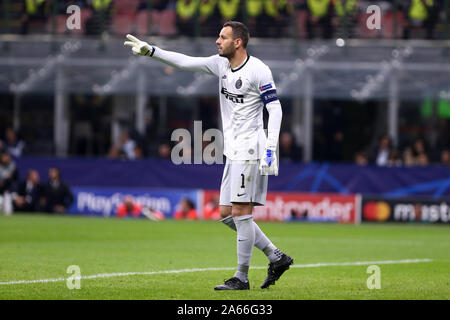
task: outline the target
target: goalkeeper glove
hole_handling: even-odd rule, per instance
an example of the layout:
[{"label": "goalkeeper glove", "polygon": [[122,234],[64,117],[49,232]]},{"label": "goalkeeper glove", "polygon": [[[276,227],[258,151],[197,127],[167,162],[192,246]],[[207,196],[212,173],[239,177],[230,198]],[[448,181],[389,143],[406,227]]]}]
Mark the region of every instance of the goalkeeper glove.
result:
[{"label": "goalkeeper glove", "polygon": [[130,46],[134,55],[148,56],[152,56],[154,51],[154,47],[150,45],[146,42],[140,40],[133,36],[127,33],[126,37],[131,41],[125,41],[124,44],[126,46]]},{"label": "goalkeeper glove", "polygon": [[266,148],[264,155],[260,162],[260,165],[259,170],[261,175],[273,175],[278,176],[278,163],[275,150],[268,148]]}]

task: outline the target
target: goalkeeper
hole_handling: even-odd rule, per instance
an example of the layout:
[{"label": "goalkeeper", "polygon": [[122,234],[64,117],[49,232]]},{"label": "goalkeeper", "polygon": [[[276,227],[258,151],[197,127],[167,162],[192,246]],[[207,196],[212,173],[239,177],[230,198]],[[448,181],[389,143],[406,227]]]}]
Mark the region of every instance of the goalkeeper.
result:
[{"label": "goalkeeper", "polygon": [[[274,284],[293,262],[292,258],[280,251],[267,237],[253,220],[252,213],[253,207],[265,205],[268,181],[268,175],[278,175],[278,163],[276,152],[282,117],[282,111],[271,72],[267,65],[257,58],[249,56],[246,49],[250,34],[244,24],[234,21],[229,21],[224,24],[217,40],[218,54],[210,57],[192,57],[158,48],[140,40],[131,35],[127,35],[128,40],[124,44],[131,47],[133,54],[151,57],[168,65],[186,70],[197,71],[218,77],[219,81],[221,114],[224,138],[224,153],[226,159],[220,191],[220,215],[224,224],[237,231],[237,248],[238,266],[234,276],[220,285],[216,286],[214,290],[249,290],[248,273],[253,246],[263,251],[269,259],[268,276],[260,286],[265,289]],[[264,131],[263,113],[264,105],[269,113],[267,138]]]}]

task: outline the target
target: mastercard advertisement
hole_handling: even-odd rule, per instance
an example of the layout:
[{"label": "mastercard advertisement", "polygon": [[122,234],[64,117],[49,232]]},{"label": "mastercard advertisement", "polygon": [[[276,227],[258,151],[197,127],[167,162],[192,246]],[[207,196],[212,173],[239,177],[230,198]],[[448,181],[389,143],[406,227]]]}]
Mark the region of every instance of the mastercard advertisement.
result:
[{"label": "mastercard advertisement", "polygon": [[412,222],[435,223],[450,223],[450,198],[441,198],[435,199],[431,197],[416,197],[394,198],[371,197],[363,196],[361,205],[362,221],[383,222],[393,221],[394,222]]}]

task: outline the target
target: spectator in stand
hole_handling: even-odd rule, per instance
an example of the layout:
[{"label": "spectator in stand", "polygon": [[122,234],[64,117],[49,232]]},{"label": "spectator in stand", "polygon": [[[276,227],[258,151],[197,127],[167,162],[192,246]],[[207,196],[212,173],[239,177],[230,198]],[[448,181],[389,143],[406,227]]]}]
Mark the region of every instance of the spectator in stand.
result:
[{"label": "spectator in stand", "polygon": [[218,220],[222,217],[220,217],[219,208],[219,196],[217,195],[213,195],[210,200],[205,206],[203,212],[204,218],[207,219]]},{"label": "spectator in stand", "polygon": [[[139,21],[138,24],[138,33],[143,34],[148,34],[164,36],[172,36],[176,34],[176,14],[175,12],[176,0],[140,0],[137,10],[138,11],[138,19],[140,19],[139,16],[145,17],[146,22],[144,27],[139,27]],[[149,26],[149,30],[147,30],[147,23],[149,19],[151,22]],[[149,18],[143,11],[147,11],[150,15],[150,20]]]},{"label": "spectator in stand", "polygon": [[91,9],[92,7],[92,14],[86,22],[86,34],[91,35],[99,35],[103,33],[108,27],[111,21],[111,13],[113,9],[113,0],[88,0],[88,4]]},{"label": "spectator in stand", "polygon": [[117,158],[125,158],[131,160],[133,160],[137,158],[142,157],[142,153],[135,140],[132,139],[128,131],[124,130],[122,132],[118,142],[110,149],[109,153],[109,157],[114,159]]},{"label": "spectator in stand", "polygon": [[369,160],[372,163],[374,163],[379,166],[385,166],[388,164],[389,156],[391,152],[392,148],[392,145],[390,137],[386,135],[385,135],[380,138],[378,146],[370,153]]},{"label": "spectator in stand", "polygon": [[160,144],[158,148],[158,157],[164,159],[170,159],[171,157],[171,149],[169,145],[170,144],[164,143],[162,144]]},{"label": "spectator in stand", "polygon": [[402,165],[402,161],[400,156],[398,150],[394,148],[392,148],[389,153],[387,164],[387,166],[400,166]]},{"label": "spectator in stand", "polygon": [[221,22],[220,25],[223,25],[226,21],[233,20],[241,20],[240,12],[241,7],[239,6],[241,5],[240,0],[222,0],[218,1],[218,7],[220,14],[221,18]]},{"label": "spectator in stand", "polygon": [[265,26],[267,25],[267,18],[264,12],[264,1],[256,0],[247,0],[245,6],[246,13],[248,21],[247,23],[250,33],[255,37],[266,37],[267,35]]},{"label": "spectator in stand", "polygon": [[418,159],[419,164],[421,163],[428,162],[428,160],[424,160],[429,158],[427,153],[424,140],[421,138],[417,138],[414,142],[412,150],[413,156]]},{"label": "spectator in stand", "polygon": [[31,32],[45,32],[45,28],[47,19],[50,13],[50,1],[46,0],[25,0],[21,17],[21,34],[27,34]]},{"label": "spectator in stand", "polygon": [[187,198],[183,198],[179,204],[178,206],[178,210],[174,213],[174,219],[180,219],[195,220],[198,218],[194,203],[189,199]]},{"label": "spectator in stand", "polygon": [[66,183],[61,180],[60,171],[54,167],[49,169],[49,180],[44,187],[44,196],[41,203],[45,208],[45,212],[56,213],[65,213],[70,205],[73,203],[74,199],[73,195],[69,187]]},{"label": "spectator in stand", "polygon": [[263,1],[264,5],[264,13],[265,18],[264,20],[265,24],[260,24],[259,28],[265,29],[268,37],[275,38],[285,35],[287,31],[286,29],[290,24],[291,15],[294,10],[292,1],[284,0],[267,0]]},{"label": "spectator in stand", "polygon": [[403,152],[403,161],[404,165],[409,166],[416,165],[415,160],[412,153],[412,148],[410,147],[406,147]]},{"label": "spectator in stand", "polygon": [[292,134],[288,132],[283,132],[280,134],[279,151],[280,162],[297,162],[301,161],[301,150],[295,145]]},{"label": "spectator in stand", "polygon": [[417,157],[417,164],[421,166],[425,166],[429,165],[429,157],[424,153],[420,153]]},{"label": "spectator in stand", "polygon": [[333,135],[332,140],[333,138],[333,140],[327,151],[328,154],[327,159],[331,161],[340,162],[344,160],[344,134],[341,130],[337,130]]},{"label": "spectator in stand", "polygon": [[5,193],[9,193],[15,190],[16,185],[18,180],[18,172],[17,165],[11,157],[7,152],[3,151],[0,155],[0,197]]},{"label": "spectator in stand", "polygon": [[199,9],[199,22],[201,26],[200,31],[200,36],[207,37],[217,37],[217,30],[220,30],[221,27],[220,22],[220,16],[217,4],[218,0],[200,0]]},{"label": "spectator in stand", "polygon": [[122,218],[130,216],[136,218],[140,217],[141,215],[145,216],[150,219],[155,221],[159,221],[165,219],[165,217],[163,213],[157,210],[143,206],[133,200],[135,199],[130,195],[126,195],[123,202],[118,206],[115,214],[117,217]]},{"label": "spectator in stand", "polygon": [[351,33],[346,36],[352,36],[350,26],[355,25],[357,21],[358,5],[357,0],[333,0],[333,6],[335,15],[332,19],[333,28],[340,27]]},{"label": "spectator in stand", "polygon": [[332,25],[333,9],[331,0],[306,0],[306,6],[308,14],[306,24],[307,35],[309,39],[313,39],[315,34],[314,30],[318,28],[322,29],[322,38],[327,39],[331,38],[332,34]]},{"label": "spectator in stand", "polygon": [[40,180],[39,173],[35,170],[32,169],[28,171],[27,178],[19,184],[15,193],[13,196],[14,206],[14,211],[32,212],[36,212],[41,211],[40,204],[41,198],[43,195],[43,189]]},{"label": "spectator in stand", "polygon": [[424,166],[429,164],[429,159],[428,155],[426,151],[424,140],[422,138],[418,138],[416,139],[415,139],[413,144],[411,147],[407,147],[404,152],[403,156],[404,164],[407,165],[420,165]]},{"label": "spectator in stand", "polygon": [[355,164],[362,166],[366,166],[368,163],[368,158],[365,152],[361,151],[360,151],[355,154]]},{"label": "spectator in stand", "polygon": [[24,148],[24,144],[23,140],[19,139],[18,140],[17,133],[11,128],[7,128],[5,134],[5,141],[4,145],[6,150],[9,154],[15,158],[19,158],[22,154]]},{"label": "spectator in stand", "polygon": [[411,30],[421,28],[425,29],[427,39],[434,39],[434,30],[435,26],[439,19],[439,0],[409,0],[407,5],[405,7],[406,10],[405,15],[407,17],[406,24],[407,24],[404,29],[404,38],[409,40],[410,36]]},{"label": "spectator in stand", "polygon": [[15,163],[7,152],[4,151],[0,153],[0,212],[2,212],[6,215],[10,215],[13,210],[12,193],[15,189],[18,178],[18,172],[17,167]]},{"label": "spectator in stand", "polygon": [[450,166],[450,149],[444,149],[441,153],[440,157],[441,163],[441,164],[445,165]]},{"label": "spectator in stand", "polygon": [[250,33],[256,37],[272,37],[276,38],[287,34],[287,28],[291,22],[291,18],[294,13],[294,1],[290,0],[247,0],[245,3],[245,7]]},{"label": "spectator in stand", "polygon": [[129,216],[135,217],[135,218],[140,216],[142,212],[143,208],[142,207],[139,203],[136,203],[131,195],[126,195],[123,202],[117,207],[116,214],[117,217],[121,218]]},{"label": "spectator in stand", "polygon": [[177,19],[177,23],[178,31],[179,35],[191,37],[195,36],[196,30],[197,18],[197,14],[199,7],[199,0],[177,0],[176,7]]}]

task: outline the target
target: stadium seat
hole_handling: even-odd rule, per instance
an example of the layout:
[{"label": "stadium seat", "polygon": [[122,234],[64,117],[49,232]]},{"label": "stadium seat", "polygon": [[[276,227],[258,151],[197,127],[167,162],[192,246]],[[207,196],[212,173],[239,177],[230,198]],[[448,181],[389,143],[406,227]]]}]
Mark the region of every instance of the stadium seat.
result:
[{"label": "stadium seat", "polygon": [[[137,21],[137,28],[138,34],[145,34],[147,33],[164,36],[169,36],[173,35],[177,33],[176,24],[176,13],[172,10],[164,10],[162,11],[152,10],[150,14],[148,11],[142,11],[138,13],[136,23]],[[148,25],[149,13],[151,20],[151,27],[148,29]]]},{"label": "stadium seat", "polygon": [[87,8],[83,8],[82,10],[81,8],[81,30],[73,30],[73,33],[77,34],[81,34],[85,33],[86,25],[87,20],[91,17],[93,13],[91,9]]},{"label": "stadium seat", "polygon": [[137,9],[139,5],[139,1],[137,0],[115,0],[114,3],[114,10],[115,14],[120,14],[118,15],[125,14],[136,13]]},{"label": "stadium seat", "polygon": [[[56,31],[55,29],[56,34],[64,34],[67,30],[66,23],[67,15],[63,14],[59,14],[56,18]],[[48,23],[51,24],[51,19],[49,19]]]},{"label": "stadium seat", "polygon": [[372,38],[377,38],[381,35],[380,34],[379,30],[373,29],[375,30],[371,30],[367,28],[367,24],[366,23],[370,16],[371,15],[364,12],[357,17],[358,31],[357,37],[369,39]]},{"label": "stadium seat", "polygon": [[165,10],[160,13],[159,34],[162,36],[171,36],[176,34],[177,33],[176,22],[176,14],[174,10],[170,10],[169,9]]},{"label": "stadium seat", "polygon": [[[136,16],[136,31],[137,35],[147,35],[149,30],[148,26],[149,12],[148,10],[142,10],[138,12]],[[152,22],[154,21],[152,17]]]},{"label": "stadium seat", "polygon": [[300,10],[296,12],[297,17],[296,18],[296,26],[297,36],[300,38],[305,38],[307,37],[306,30],[306,22],[308,13],[304,10]]},{"label": "stadium seat", "polygon": [[[80,29],[68,30],[66,24],[66,20],[67,22],[68,15],[64,14],[61,14],[57,15],[56,20],[56,28],[55,32],[58,34],[70,33],[73,34],[83,34],[85,33],[86,25],[86,21],[91,17],[92,13],[91,9],[86,8],[82,8],[80,12]],[[47,23],[48,23],[48,29],[51,30],[52,21],[50,18]]]},{"label": "stadium seat", "polygon": [[383,38],[400,38],[402,35],[405,21],[404,20],[404,16],[402,12],[397,12],[396,31],[395,35],[394,32],[394,15],[393,11],[389,11],[382,15],[382,28],[381,30]]},{"label": "stadium seat", "polygon": [[115,14],[113,17],[113,29],[115,34],[120,35],[124,35],[130,33],[132,33],[134,23],[136,15],[134,14]]},{"label": "stadium seat", "polygon": [[115,0],[114,2],[113,26],[113,30],[115,34],[122,35],[133,32],[135,22],[137,13],[137,9],[139,4],[139,0]]}]

